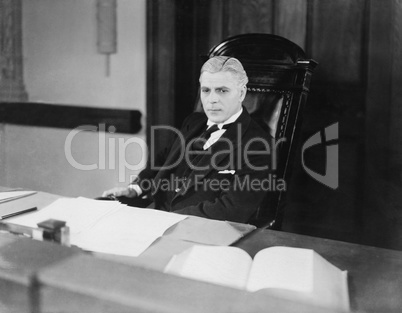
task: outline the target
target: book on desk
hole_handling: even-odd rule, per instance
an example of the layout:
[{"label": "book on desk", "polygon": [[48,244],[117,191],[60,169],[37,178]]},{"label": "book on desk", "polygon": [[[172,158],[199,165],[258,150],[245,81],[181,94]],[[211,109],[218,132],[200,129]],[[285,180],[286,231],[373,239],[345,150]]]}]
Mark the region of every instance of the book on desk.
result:
[{"label": "book on desk", "polygon": [[298,301],[314,305],[346,312],[350,310],[347,279],[347,271],[342,271],[330,263],[314,251],[309,249],[282,247],[274,247],[266,248],[258,252],[253,259],[243,250],[237,247],[213,246],[203,246],[197,245],[173,257],[166,267],[164,272],[175,275],[254,292],[261,291],[277,297],[284,298],[294,301]]},{"label": "book on desk", "polygon": [[23,208],[16,206],[1,206],[2,203],[8,202],[26,197],[32,195],[36,193],[35,191],[17,190],[10,190],[6,189],[4,190],[0,190],[0,220],[3,220],[17,215],[22,214],[36,210],[36,207],[24,208]]}]

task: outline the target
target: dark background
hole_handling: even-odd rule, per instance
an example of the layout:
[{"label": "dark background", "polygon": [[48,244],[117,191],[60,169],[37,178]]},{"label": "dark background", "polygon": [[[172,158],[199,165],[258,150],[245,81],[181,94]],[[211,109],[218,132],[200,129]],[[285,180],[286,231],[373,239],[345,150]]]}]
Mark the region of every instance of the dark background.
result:
[{"label": "dark background", "polygon": [[[335,191],[315,181],[302,168],[299,152],[294,165],[292,178],[289,187],[283,230],[310,235],[395,249],[402,249],[402,94],[402,3],[398,1],[368,0],[297,0],[153,0],[147,2],[147,52],[148,58],[147,89],[147,125],[166,124],[179,127],[185,116],[192,111],[197,94],[199,70],[202,63],[202,56],[207,54],[210,49],[227,37],[247,33],[270,33],[286,37],[301,46],[308,57],[320,63],[314,73],[307,105],[305,109],[301,143],[317,132],[334,123],[339,123],[339,186]],[[315,147],[308,150],[305,155],[307,166],[325,175],[325,148]]]}]

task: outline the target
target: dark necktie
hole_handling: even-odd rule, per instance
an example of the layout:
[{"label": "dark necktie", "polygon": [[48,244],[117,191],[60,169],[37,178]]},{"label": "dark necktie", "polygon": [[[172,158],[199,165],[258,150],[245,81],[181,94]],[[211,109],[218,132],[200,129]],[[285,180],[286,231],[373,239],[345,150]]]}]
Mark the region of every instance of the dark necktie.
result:
[{"label": "dark necktie", "polygon": [[[208,140],[211,134],[214,132],[219,130],[219,127],[216,125],[218,124],[214,124],[211,126],[206,130],[197,138],[194,141],[192,145],[192,150],[200,151],[203,150],[203,147]],[[222,129],[228,129],[228,127],[235,123],[230,123],[222,126]]]},{"label": "dark necktie", "polygon": [[206,130],[197,138],[193,141],[192,148],[194,150],[199,150],[197,151],[203,150],[203,147],[204,145],[208,140],[211,134],[212,133],[220,129],[219,128],[217,125],[218,124],[214,124]]}]

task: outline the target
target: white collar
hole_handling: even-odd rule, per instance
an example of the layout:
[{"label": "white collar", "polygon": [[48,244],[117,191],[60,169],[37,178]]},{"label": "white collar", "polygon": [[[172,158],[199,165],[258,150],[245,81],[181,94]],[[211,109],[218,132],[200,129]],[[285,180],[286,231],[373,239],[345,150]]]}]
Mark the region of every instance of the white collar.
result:
[{"label": "white collar", "polygon": [[[239,111],[227,119],[225,122],[217,124],[219,129],[222,129],[223,125],[229,124],[235,122],[239,117],[242,113],[243,111],[243,107],[241,107]],[[208,129],[211,126],[216,124],[208,119],[207,123]]]}]

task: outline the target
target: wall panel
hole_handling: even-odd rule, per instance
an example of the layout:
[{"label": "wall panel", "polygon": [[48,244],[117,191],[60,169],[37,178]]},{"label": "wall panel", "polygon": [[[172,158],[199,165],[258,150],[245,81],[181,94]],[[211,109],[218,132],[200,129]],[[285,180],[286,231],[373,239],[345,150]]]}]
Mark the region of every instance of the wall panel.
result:
[{"label": "wall panel", "polygon": [[237,1],[227,1],[227,11],[222,13],[227,15],[227,22],[228,36],[232,36],[240,34],[256,32],[265,33],[272,33],[273,29],[274,19],[273,21],[274,0],[241,0]]},{"label": "wall panel", "polygon": [[304,49],[306,48],[307,15],[307,0],[282,0],[276,2],[275,5],[274,15],[275,19],[275,24],[274,26],[275,34],[282,36],[294,42]]},{"label": "wall panel", "polygon": [[316,79],[338,83],[349,83],[358,84],[362,82],[362,58],[364,22],[365,0],[358,0],[352,1],[346,0],[328,1],[312,0],[312,12],[311,43],[311,57],[317,59],[321,65],[316,75]]},{"label": "wall panel", "polygon": [[383,246],[402,248],[402,171],[401,167],[402,151],[401,131],[402,111],[402,95],[401,91],[402,79],[401,70],[402,36],[401,27],[402,1],[388,1],[372,0],[370,4],[370,21],[368,55],[368,67],[366,112],[365,181],[365,197],[363,217],[367,236],[367,240],[379,242]]},{"label": "wall panel", "polygon": [[[162,124],[173,125],[174,121],[175,77],[174,73],[175,55],[175,22],[174,18],[175,14],[175,5],[173,0],[163,1],[153,0],[147,2],[147,136],[148,146],[150,146],[150,127],[153,125],[160,125]],[[167,134],[161,134],[156,140],[156,146],[167,141]]]}]

